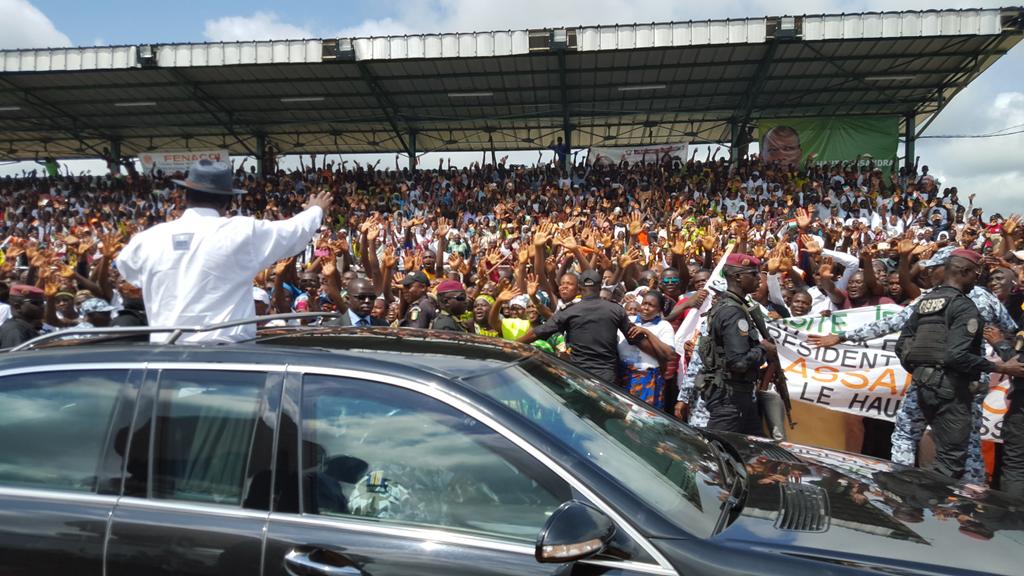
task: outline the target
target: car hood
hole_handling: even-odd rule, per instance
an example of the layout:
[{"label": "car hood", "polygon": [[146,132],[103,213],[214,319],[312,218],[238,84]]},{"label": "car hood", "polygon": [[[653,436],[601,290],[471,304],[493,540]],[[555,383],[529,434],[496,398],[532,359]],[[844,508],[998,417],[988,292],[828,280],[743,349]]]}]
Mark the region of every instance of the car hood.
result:
[{"label": "car hood", "polygon": [[747,471],[747,492],[741,515],[714,539],[724,545],[732,544],[849,566],[882,567],[898,573],[919,571],[921,562],[930,565],[926,572],[963,574],[967,572],[1021,574],[1024,557],[1024,501],[994,490],[968,484],[958,484],[943,475],[857,454],[728,434],[718,434],[740,454]]}]

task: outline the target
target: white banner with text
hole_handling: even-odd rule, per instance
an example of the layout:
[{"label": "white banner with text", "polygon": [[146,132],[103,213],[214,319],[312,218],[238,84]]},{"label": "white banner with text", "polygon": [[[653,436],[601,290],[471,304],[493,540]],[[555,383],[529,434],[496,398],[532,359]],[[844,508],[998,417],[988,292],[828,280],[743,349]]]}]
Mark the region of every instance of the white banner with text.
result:
[{"label": "white banner with text", "polygon": [[[769,332],[778,344],[778,354],[786,376],[791,398],[833,410],[877,419],[894,420],[911,381],[911,375],[903,369],[895,353],[898,332],[861,344],[849,342],[830,348],[817,348],[806,342],[809,334],[834,334],[853,329],[899,312],[901,307],[889,304],[838,311],[827,317],[809,316],[776,320],[768,324]],[[983,439],[1001,441],[1002,419],[1007,410],[1007,395],[1010,384],[999,375],[993,375],[987,397],[983,405],[984,422],[982,430]]]},{"label": "white banner with text", "polygon": [[207,159],[215,161],[220,161],[230,164],[229,150],[221,149],[215,150],[183,150],[149,151],[139,153],[138,157],[144,173],[149,173],[155,170],[160,170],[166,175],[170,175],[176,172],[185,172],[198,160]]}]

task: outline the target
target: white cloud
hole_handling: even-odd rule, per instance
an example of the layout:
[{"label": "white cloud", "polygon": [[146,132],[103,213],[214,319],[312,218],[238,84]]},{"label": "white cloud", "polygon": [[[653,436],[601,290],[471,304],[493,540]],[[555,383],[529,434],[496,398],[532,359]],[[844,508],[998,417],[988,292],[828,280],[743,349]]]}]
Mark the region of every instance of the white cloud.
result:
[{"label": "white cloud", "polygon": [[416,33],[417,31],[409,27],[406,23],[390,18],[385,18],[381,19],[370,19],[362,22],[355,26],[345,28],[337,32],[336,36],[341,37],[360,37],[383,36],[396,36]]},{"label": "white cloud", "polygon": [[0,0],[0,49],[12,49],[62,47],[70,46],[72,42],[68,36],[58,30],[46,15],[26,0]]},{"label": "white cloud", "polygon": [[271,40],[313,38],[317,36],[309,27],[295,25],[282,21],[276,13],[258,11],[251,16],[231,16],[205,21],[203,34],[209,41],[225,41]]}]

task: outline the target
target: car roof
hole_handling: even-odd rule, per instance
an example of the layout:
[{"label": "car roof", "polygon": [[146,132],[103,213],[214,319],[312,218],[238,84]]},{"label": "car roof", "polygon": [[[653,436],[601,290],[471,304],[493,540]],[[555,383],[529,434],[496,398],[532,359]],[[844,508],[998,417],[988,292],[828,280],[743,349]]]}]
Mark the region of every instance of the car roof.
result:
[{"label": "car roof", "polygon": [[494,338],[419,329],[297,327],[263,330],[254,341],[229,344],[180,344],[168,345],[125,342],[121,339],[60,343],[21,352],[2,354],[0,370],[51,364],[94,364],[136,362],[198,362],[237,363],[272,366],[289,364],[330,368],[344,368],[361,371],[400,375],[419,380],[432,376],[453,379],[499,369],[540,353],[533,348]]},{"label": "car roof", "polygon": [[495,338],[461,333],[414,329],[374,328],[314,328],[295,330],[282,329],[261,332],[256,342],[262,345],[327,349],[348,358],[384,361],[414,366],[429,372],[453,378],[458,378],[512,364],[539,353],[535,348]]}]

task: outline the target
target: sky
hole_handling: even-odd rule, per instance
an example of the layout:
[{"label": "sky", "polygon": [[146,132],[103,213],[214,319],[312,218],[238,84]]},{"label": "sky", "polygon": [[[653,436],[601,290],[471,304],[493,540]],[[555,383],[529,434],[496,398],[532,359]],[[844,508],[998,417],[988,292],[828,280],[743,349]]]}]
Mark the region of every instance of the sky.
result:
[{"label": "sky", "polygon": [[[712,2],[669,0],[521,0],[502,2],[483,0],[393,0],[389,1],[309,0],[298,2],[256,0],[180,1],[162,3],[119,0],[0,0],[0,49],[152,43],[318,38],[515,29],[661,21],[759,17],[802,14],[1011,6],[1008,2],[889,0],[719,0]],[[1024,213],[1024,133],[996,138],[976,139],[926,138],[917,142],[917,153],[944,185],[956,185],[962,193],[977,193],[977,203],[991,211]],[[950,102],[924,136],[985,134],[1011,127],[1024,128],[1024,46],[1017,46]],[[480,154],[448,154],[456,165],[480,159]],[[95,161],[79,161],[72,169],[100,171],[103,165]],[[25,164],[0,163],[0,174],[20,173]],[[536,153],[525,152],[509,160],[534,163]],[[438,161],[429,154],[421,160],[429,167]],[[384,164],[393,163],[393,157],[385,157]]]}]

